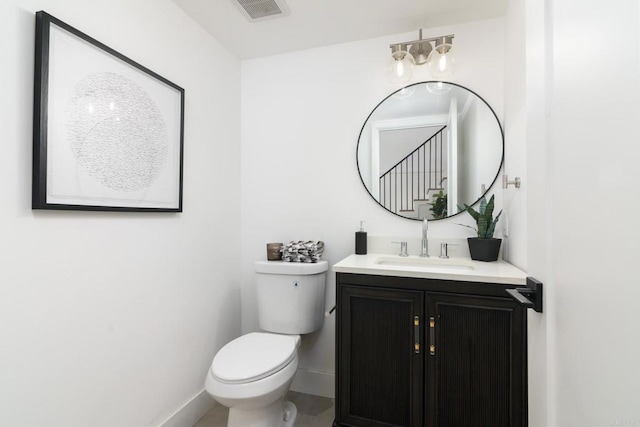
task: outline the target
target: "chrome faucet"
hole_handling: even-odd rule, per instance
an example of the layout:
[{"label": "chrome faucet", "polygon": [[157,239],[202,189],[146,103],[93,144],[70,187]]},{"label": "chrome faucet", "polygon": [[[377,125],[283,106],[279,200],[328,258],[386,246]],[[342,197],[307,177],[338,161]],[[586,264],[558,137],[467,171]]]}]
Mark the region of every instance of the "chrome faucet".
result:
[{"label": "chrome faucet", "polygon": [[421,251],[420,256],[423,257],[429,257],[428,248],[428,220],[426,216],[423,219],[422,226],[422,230]]},{"label": "chrome faucet", "polygon": [[390,243],[393,243],[400,244],[401,250],[399,254],[400,257],[407,257],[409,256],[407,250],[407,242],[405,241],[393,241]]},{"label": "chrome faucet", "polygon": [[448,259],[449,258],[448,253],[448,243],[441,243],[441,247],[440,254],[439,258],[446,259]]}]

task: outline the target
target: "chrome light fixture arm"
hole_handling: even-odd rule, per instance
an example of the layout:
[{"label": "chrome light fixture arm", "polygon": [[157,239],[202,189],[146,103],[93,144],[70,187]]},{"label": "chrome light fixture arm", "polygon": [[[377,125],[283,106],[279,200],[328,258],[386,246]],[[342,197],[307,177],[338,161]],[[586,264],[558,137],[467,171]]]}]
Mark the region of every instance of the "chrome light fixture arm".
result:
[{"label": "chrome light fixture arm", "polygon": [[422,28],[419,31],[419,39],[390,45],[392,54],[391,65],[389,66],[390,80],[393,82],[406,82],[410,79],[413,65],[421,65],[428,64],[432,74],[436,78],[441,78],[451,75],[453,71],[453,56],[451,52],[454,34],[424,39],[422,35]]}]

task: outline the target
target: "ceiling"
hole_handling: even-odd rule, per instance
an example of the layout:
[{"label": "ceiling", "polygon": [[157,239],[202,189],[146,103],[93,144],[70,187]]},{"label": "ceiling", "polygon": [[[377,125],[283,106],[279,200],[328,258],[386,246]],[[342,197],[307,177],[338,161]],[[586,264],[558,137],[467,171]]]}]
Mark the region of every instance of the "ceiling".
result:
[{"label": "ceiling", "polygon": [[240,12],[235,0],[172,0],[230,51],[241,59],[247,59],[305,49],[414,31],[420,28],[429,28],[503,16],[507,0],[284,0],[290,10],[289,15],[250,23]]}]

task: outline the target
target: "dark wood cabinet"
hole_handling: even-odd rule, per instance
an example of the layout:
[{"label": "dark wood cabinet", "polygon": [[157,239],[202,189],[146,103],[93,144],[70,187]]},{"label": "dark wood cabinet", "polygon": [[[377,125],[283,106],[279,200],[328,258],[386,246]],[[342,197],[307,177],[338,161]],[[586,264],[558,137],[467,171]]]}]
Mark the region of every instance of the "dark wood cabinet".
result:
[{"label": "dark wood cabinet", "polygon": [[415,409],[422,406],[424,365],[422,355],[413,349],[417,339],[413,320],[423,318],[424,306],[424,293],[419,291],[384,289],[375,289],[353,286],[340,286],[341,310],[338,315],[340,320],[339,344],[341,357],[340,370],[337,380],[341,391],[340,420],[347,425],[364,426],[399,426],[420,425],[422,417]]},{"label": "dark wood cabinet", "polygon": [[427,375],[426,379],[427,391],[425,398],[427,416],[425,425],[443,427],[486,426],[497,427],[526,426],[525,385],[526,371],[525,348],[526,344],[525,311],[510,299],[470,295],[427,294],[427,314],[429,323],[434,322],[433,339],[436,351],[426,354]]},{"label": "dark wood cabinet", "polygon": [[335,426],[362,427],[402,426],[407,427],[515,427],[527,425],[526,388],[526,311],[506,296],[505,289],[516,286],[482,283],[337,273],[336,384],[336,413]]}]

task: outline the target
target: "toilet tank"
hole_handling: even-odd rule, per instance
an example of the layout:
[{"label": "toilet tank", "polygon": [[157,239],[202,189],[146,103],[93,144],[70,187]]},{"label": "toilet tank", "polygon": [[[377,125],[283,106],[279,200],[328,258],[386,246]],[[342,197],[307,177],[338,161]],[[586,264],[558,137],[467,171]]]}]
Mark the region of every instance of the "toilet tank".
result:
[{"label": "toilet tank", "polygon": [[320,261],[316,263],[301,263],[278,261],[255,261],[258,312],[260,328],[266,331],[287,334],[306,334],[317,330],[322,327],[324,319],[324,310],[326,275],[328,268],[328,261]]}]

